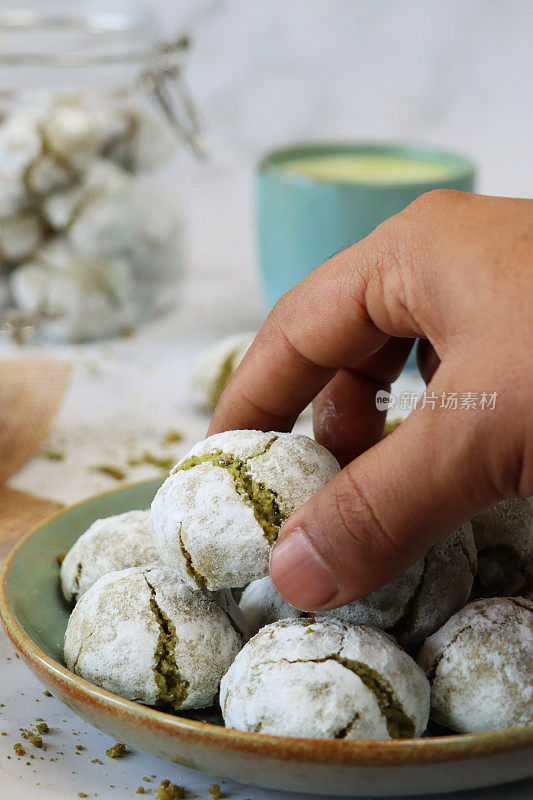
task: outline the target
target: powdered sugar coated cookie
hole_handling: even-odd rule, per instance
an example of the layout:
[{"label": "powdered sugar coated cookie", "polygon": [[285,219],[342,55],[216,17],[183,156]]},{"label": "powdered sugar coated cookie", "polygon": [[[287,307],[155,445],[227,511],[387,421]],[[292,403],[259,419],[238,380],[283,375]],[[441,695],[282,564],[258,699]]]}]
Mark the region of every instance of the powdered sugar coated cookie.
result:
[{"label": "powdered sugar coated cookie", "polygon": [[285,519],[314,494],[338,472],[340,466],[330,452],[308,437],[296,434],[240,430],[216,434],[197,444],[173,469],[152,503],[151,516],[154,541],[164,563],[176,570],[189,585],[211,589],[242,586],[251,580],[267,575],[270,550]]},{"label": "powdered sugar coated cookie", "polygon": [[221,682],[220,701],[226,725],[240,730],[276,735],[328,738],[408,738],[421,735],[426,726],[429,713],[429,685],[421,669],[388,635],[368,626],[350,626],[334,620],[320,622],[310,619],[280,621],[264,627],[242,650]]},{"label": "powdered sugar coated cookie", "polygon": [[[206,707],[211,704],[218,690],[220,680],[242,646],[243,638],[224,609],[217,601],[217,595],[190,589],[167,567],[134,567],[123,571],[110,573],[99,579],[83,596],[73,610],[65,635],[64,656],[69,670],[107,690],[140,703],[173,709]],[[222,593],[222,606],[227,606],[227,595]]]}]

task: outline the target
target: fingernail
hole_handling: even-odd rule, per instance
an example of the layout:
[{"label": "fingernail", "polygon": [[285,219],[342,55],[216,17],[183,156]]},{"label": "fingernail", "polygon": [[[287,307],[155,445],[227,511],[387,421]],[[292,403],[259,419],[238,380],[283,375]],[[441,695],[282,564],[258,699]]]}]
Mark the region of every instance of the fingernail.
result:
[{"label": "fingernail", "polygon": [[304,610],[317,610],[331,600],[338,592],[339,586],[334,575],[321,558],[301,528],[296,529],[282,538],[272,551],[270,564],[271,576],[276,588],[291,604]]}]

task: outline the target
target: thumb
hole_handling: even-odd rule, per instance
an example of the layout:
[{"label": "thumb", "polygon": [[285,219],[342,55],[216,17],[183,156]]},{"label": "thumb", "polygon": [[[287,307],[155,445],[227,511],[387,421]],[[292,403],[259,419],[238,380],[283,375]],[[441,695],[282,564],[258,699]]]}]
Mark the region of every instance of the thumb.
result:
[{"label": "thumb", "polygon": [[[456,392],[458,408],[441,408],[442,396],[450,397],[440,380],[441,388],[430,384],[417,409],[390,435],[357,458],[287,520],[271,556],[271,577],[278,590],[289,603],[305,610],[333,608],[363,596],[395,578],[478,510],[513,494],[513,480],[496,465],[510,463],[504,451],[512,439],[507,423],[503,442],[501,420],[504,415],[498,408],[461,408],[462,394]],[[427,401],[437,397],[434,407]]]}]

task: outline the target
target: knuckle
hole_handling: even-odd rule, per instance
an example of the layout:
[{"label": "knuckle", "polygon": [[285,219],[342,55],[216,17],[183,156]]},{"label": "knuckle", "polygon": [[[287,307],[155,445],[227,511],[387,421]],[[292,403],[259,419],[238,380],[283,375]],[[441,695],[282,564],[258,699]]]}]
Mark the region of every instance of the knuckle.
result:
[{"label": "knuckle", "polygon": [[431,190],[422,194],[411,203],[408,208],[412,209],[423,210],[443,209],[450,207],[454,207],[470,197],[469,193],[457,190],[440,188]]},{"label": "knuckle", "polygon": [[414,296],[418,286],[416,263],[420,260],[421,238],[414,226],[400,224],[396,218],[392,218],[377,228],[366,241],[365,275],[367,279],[365,291],[366,306],[374,310],[378,306],[383,325],[388,329],[396,329],[399,321],[405,317],[405,310],[416,307]]}]

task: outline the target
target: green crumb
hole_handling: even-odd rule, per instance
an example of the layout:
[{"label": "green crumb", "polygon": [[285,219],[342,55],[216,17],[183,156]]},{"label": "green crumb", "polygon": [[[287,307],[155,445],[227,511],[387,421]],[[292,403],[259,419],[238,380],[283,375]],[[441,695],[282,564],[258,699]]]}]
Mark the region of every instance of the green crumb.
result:
[{"label": "green crumb", "polygon": [[91,467],[91,470],[108,476],[112,478],[117,481],[122,481],[127,477],[127,473],[122,469],[118,467],[111,465],[95,465]]},{"label": "green crumb", "polygon": [[163,436],[162,441],[162,445],[166,446],[171,444],[178,443],[182,441],[184,437],[182,433],[176,430],[168,430]]},{"label": "green crumb", "polygon": [[126,755],[127,751],[125,744],[118,741],[117,743],[105,751],[107,756],[110,758],[122,758]]},{"label": "green crumb", "polygon": [[38,748],[43,748],[43,741],[41,736],[29,730],[21,729],[21,734],[23,738],[27,740],[33,745]]},{"label": "green crumb", "polygon": [[83,792],[79,792],[78,795],[78,797],[83,798],[87,798],[88,796],[87,794]]},{"label": "green crumb", "polygon": [[53,696],[51,692],[47,690],[46,689],[43,693],[43,695],[47,697],[51,697]]},{"label": "green crumb", "polygon": [[120,329],[119,334],[120,338],[127,338],[125,339],[132,338],[135,334],[135,330],[133,327],[129,326],[125,326]]},{"label": "green crumb", "polygon": [[185,796],[185,791],[183,786],[173,784],[170,780],[164,778],[156,791],[156,796],[157,800],[182,800]]},{"label": "green crumb", "polygon": [[56,561],[59,566],[61,566],[66,556],[66,553],[59,553],[56,557]]},{"label": "green crumb", "polygon": [[139,794],[144,794],[145,792],[145,790],[143,786],[141,785],[137,788],[136,793]]},{"label": "green crumb", "polygon": [[84,749],[83,745],[79,744],[76,745],[76,750],[80,751]]},{"label": "green crumb", "polygon": [[149,778],[147,776],[143,776],[142,780],[145,782],[149,782]]},{"label": "green crumb", "polygon": [[52,461],[63,461],[66,455],[62,452],[57,450],[46,450],[41,452],[42,457]]},{"label": "green crumb", "polygon": [[[255,517],[261,526],[265,536],[270,545],[274,544],[277,539],[280,528],[287,516],[280,508],[276,493],[269,489],[265,485],[254,480],[248,469],[247,463],[230,454],[224,453],[220,449],[200,456],[192,456],[183,460],[175,471],[188,470],[204,462],[209,462],[228,471],[233,477],[236,491],[243,499],[246,504],[252,508]],[[269,443],[264,452],[277,440],[275,436]]]},{"label": "green crumb", "polygon": [[386,419],[383,431],[382,438],[384,438],[393,432],[404,420],[403,418],[399,417],[394,418]]},{"label": "green crumb", "polygon": [[49,732],[49,728],[46,722],[39,722],[41,723],[37,724],[36,728],[39,734],[45,734]]},{"label": "green crumb", "polygon": [[145,577],[151,593],[150,602],[150,607],[159,627],[159,636],[155,654],[154,676],[158,689],[158,696],[156,704],[160,706],[169,706],[175,710],[180,708],[188,695],[189,682],[181,676],[175,660],[175,650],[177,638],[175,627],[164,613],[157,603],[155,590]]},{"label": "green crumb", "polygon": [[143,455],[142,460],[143,463],[155,466],[162,470],[166,471],[166,472],[170,471],[175,464],[177,460],[173,457],[160,457],[156,456],[149,452],[145,452]]},{"label": "green crumb", "polygon": [[22,756],[26,754],[26,752],[24,748],[21,743],[16,743],[13,748],[17,756]]},{"label": "green crumb", "polygon": [[212,784],[208,787],[208,791],[211,796],[214,800],[219,800],[222,796],[221,788],[220,785],[216,784]]}]

